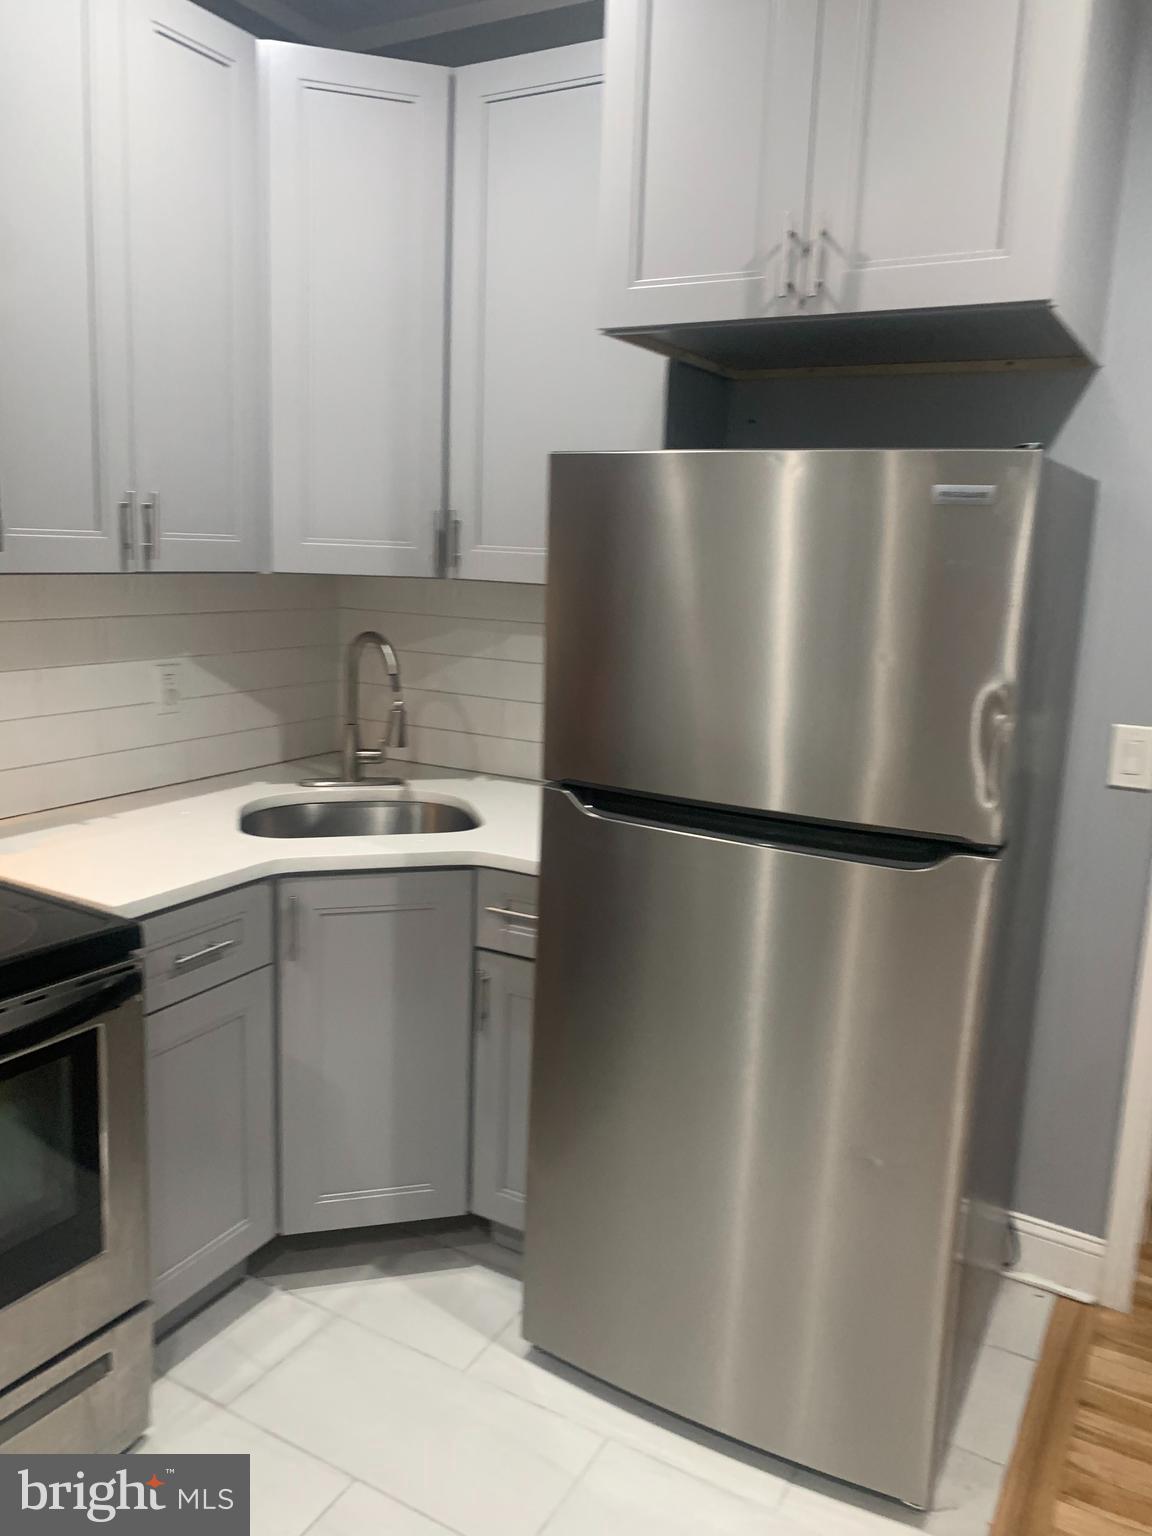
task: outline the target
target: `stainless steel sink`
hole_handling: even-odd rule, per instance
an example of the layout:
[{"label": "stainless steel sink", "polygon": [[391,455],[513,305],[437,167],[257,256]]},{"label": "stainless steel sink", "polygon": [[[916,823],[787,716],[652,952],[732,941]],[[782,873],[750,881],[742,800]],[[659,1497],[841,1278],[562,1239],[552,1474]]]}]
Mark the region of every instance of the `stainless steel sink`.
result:
[{"label": "stainless steel sink", "polygon": [[480,825],[478,819],[462,807],[417,799],[351,799],[326,801],[290,802],[251,808],[241,813],[240,830],[251,835],[276,838],[369,836],[460,832]]}]

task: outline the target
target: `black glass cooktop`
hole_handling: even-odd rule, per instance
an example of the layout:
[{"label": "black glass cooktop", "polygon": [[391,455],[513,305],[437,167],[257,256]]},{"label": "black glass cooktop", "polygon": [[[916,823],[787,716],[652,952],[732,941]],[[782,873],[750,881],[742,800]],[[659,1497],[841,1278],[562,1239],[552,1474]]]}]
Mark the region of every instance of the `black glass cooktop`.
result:
[{"label": "black glass cooktop", "polygon": [[0,882],[0,1001],[111,965],[128,957],[141,944],[140,931],[135,923],[102,911]]}]

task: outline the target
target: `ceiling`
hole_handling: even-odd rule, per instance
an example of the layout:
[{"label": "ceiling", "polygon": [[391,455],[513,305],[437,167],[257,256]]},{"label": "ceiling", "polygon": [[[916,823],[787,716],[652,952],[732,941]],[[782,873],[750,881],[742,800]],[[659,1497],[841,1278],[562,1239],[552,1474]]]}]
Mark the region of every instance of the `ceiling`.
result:
[{"label": "ceiling", "polygon": [[565,35],[575,29],[589,35],[599,35],[591,14],[603,12],[596,0],[199,0],[202,5],[258,36],[362,52],[399,52],[426,55],[436,47],[435,40],[453,34],[493,30],[493,36],[523,32],[528,47],[544,47],[581,39]]}]

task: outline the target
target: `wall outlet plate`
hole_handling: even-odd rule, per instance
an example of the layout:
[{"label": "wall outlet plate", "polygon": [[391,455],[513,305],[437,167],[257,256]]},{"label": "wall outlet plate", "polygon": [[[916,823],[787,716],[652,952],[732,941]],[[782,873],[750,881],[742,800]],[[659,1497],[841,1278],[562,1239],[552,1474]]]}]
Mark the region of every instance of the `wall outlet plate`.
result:
[{"label": "wall outlet plate", "polygon": [[179,659],[173,659],[155,662],[156,700],[156,713],[160,715],[171,715],[179,713],[182,706],[184,687],[183,661]]},{"label": "wall outlet plate", "polygon": [[1117,724],[1112,727],[1108,782],[1110,786],[1137,790],[1152,791],[1152,727]]}]

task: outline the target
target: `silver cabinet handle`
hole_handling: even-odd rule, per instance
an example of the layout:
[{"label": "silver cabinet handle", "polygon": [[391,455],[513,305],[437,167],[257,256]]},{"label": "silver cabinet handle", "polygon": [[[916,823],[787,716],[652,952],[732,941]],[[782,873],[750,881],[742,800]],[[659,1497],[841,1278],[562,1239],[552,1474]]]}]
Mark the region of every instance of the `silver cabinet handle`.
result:
[{"label": "silver cabinet handle", "polygon": [[799,234],[792,225],[790,215],[786,213],[784,217],[784,225],[781,246],[781,263],[782,273],[781,284],[776,297],[783,300],[795,295],[797,290],[794,275],[794,259],[797,248],[801,245]]},{"label": "silver cabinet handle", "polygon": [[238,942],[234,937],[214,942],[196,951],[174,957],[172,964],[172,971],[177,974],[210,963],[235,946]]},{"label": "silver cabinet handle", "polygon": [[534,925],[538,923],[538,914],[523,912],[499,906],[486,906],[485,911],[490,914],[516,922],[530,923]]},{"label": "silver cabinet handle", "polygon": [[300,954],[300,935],[299,900],[294,897],[287,897],[283,913],[285,929],[285,958],[290,961],[298,961]]},{"label": "silver cabinet handle", "polygon": [[808,247],[809,252],[814,248],[816,253],[815,275],[811,284],[804,296],[805,302],[817,299],[824,291],[826,279],[826,261],[829,233],[826,228],[821,227]]},{"label": "silver cabinet handle", "polygon": [[489,973],[480,970],[477,974],[477,1021],[480,1026],[486,1023],[490,1015],[490,993],[491,977]]},{"label": "silver cabinet handle", "polygon": [[135,498],[133,492],[127,492],[118,504],[118,527],[121,564],[123,571],[132,570],[134,541],[133,514]]},{"label": "silver cabinet handle", "polygon": [[141,558],[144,568],[150,571],[153,567],[158,553],[158,498],[155,492],[140,499],[141,533]]}]

